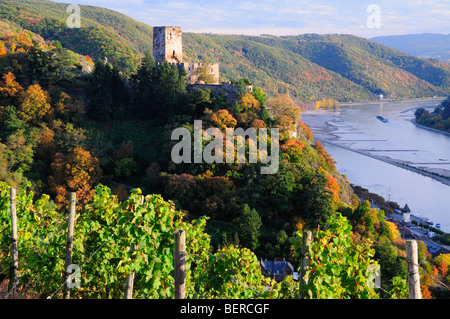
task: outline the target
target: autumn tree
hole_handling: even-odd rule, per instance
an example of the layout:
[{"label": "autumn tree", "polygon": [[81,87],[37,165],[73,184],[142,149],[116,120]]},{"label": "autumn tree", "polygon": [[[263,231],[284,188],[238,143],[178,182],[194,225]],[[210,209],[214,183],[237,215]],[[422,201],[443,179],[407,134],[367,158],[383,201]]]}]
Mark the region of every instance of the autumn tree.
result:
[{"label": "autumn tree", "polygon": [[291,117],[295,121],[299,120],[301,114],[301,110],[289,96],[285,94],[279,94],[267,100],[266,105],[267,110],[268,110],[270,115],[275,118],[283,115]]},{"label": "autumn tree", "polygon": [[334,177],[328,172],[321,167],[320,167],[318,171],[319,173],[323,174],[326,178],[327,182],[326,183],[325,189],[331,196],[333,206],[332,206],[335,210],[338,206],[340,201],[339,194],[339,186],[335,177]]},{"label": "autumn tree", "polygon": [[252,127],[257,130],[261,128],[261,129],[263,128],[267,128],[267,127],[266,123],[263,120],[259,119],[254,119],[251,125],[251,127]]},{"label": "autumn tree", "polygon": [[332,99],[321,99],[323,100],[316,101],[315,106],[316,109],[321,109],[321,108],[329,110],[335,110],[339,109],[340,105],[339,102]]},{"label": "autumn tree", "polygon": [[250,93],[246,93],[239,98],[238,102],[240,106],[241,111],[244,112],[250,111],[254,112],[258,112],[260,110],[261,106],[259,101],[251,94]]},{"label": "autumn tree", "polygon": [[223,109],[212,114],[211,119],[210,119],[213,125],[214,125],[222,131],[225,131],[226,128],[233,128],[237,125],[237,121],[227,110]]},{"label": "autumn tree", "polygon": [[434,262],[437,267],[437,269],[442,276],[447,276],[448,270],[449,272],[450,258],[450,254],[440,254],[439,256],[434,259]]},{"label": "autumn tree", "polygon": [[335,163],[337,163],[325,149],[323,145],[320,141],[316,141],[314,145],[314,147],[318,154],[319,154],[324,167],[325,168],[330,171],[336,171]]},{"label": "autumn tree", "polygon": [[42,89],[40,85],[36,84],[28,87],[28,89],[21,94],[20,99],[20,104],[18,110],[18,116],[23,120],[34,124],[38,124],[44,117],[49,111],[51,107],[50,102],[50,97],[48,93]]},{"label": "autumn tree", "polygon": [[281,145],[281,150],[283,154],[287,155],[290,162],[292,163],[296,163],[300,162],[301,159],[303,154],[302,151],[305,146],[304,143],[296,139],[290,139],[285,142],[285,143]]},{"label": "autumn tree", "polygon": [[69,117],[70,110],[70,106],[73,101],[71,97],[71,96],[64,92],[61,92],[57,101],[54,106],[55,115],[59,118],[66,119],[70,118]]},{"label": "autumn tree", "polygon": [[53,159],[53,157],[57,150],[57,146],[54,139],[55,133],[51,128],[45,127],[42,131],[39,136],[39,141],[35,151],[36,155],[36,158],[44,162],[45,164],[50,165]]},{"label": "autumn tree", "polygon": [[17,82],[14,74],[10,72],[7,72],[9,73],[3,75],[2,79],[3,79],[0,83],[0,94],[3,98],[7,99],[11,99],[14,98],[24,91],[21,85]]},{"label": "autumn tree", "polygon": [[67,155],[60,153],[56,153],[54,162],[51,165],[52,174],[49,178],[49,185],[51,190],[56,196],[55,201],[60,209],[67,200],[67,199],[70,192],[77,192],[77,201],[83,204],[91,199],[94,192],[93,188],[100,180],[102,172],[98,159],[91,156],[90,152],[78,147]]},{"label": "autumn tree", "polygon": [[164,192],[167,197],[174,201],[184,209],[190,209],[194,208],[194,204],[198,187],[195,180],[194,176],[184,173],[179,175],[172,175],[168,176]]},{"label": "autumn tree", "polygon": [[313,133],[309,126],[307,125],[302,121],[298,121],[298,124],[302,132],[300,134],[304,136],[304,138],[308,140],[309,142],[313,142]]}]

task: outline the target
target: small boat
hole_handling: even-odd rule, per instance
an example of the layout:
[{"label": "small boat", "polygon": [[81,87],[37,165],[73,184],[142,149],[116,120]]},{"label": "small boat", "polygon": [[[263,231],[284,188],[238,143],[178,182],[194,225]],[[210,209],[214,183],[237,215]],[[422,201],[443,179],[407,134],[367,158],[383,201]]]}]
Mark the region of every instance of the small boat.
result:
[{"label": "small boat", "polygon": [[376,118],[385,123],[389,122],[388,119],[384,118],[381,116],[377,116]]},{"label": "small boat", "polygon": [[440,229],[441,226],[440,223],[437,223],[436,226],[437,229]]}]

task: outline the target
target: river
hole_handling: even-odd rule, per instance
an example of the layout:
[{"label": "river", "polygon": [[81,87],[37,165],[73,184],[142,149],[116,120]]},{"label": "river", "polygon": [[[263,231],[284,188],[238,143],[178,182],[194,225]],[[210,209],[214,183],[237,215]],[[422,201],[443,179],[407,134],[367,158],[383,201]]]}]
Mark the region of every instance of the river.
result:
[{"label": "river", "polygon": [[[435,223],[439,223],[443,231],[450,232],[450,180],[442,182],[425,174],[433,173],[450,178],[450,135],[430,131],[416,126],[411,121],[414,117],[414,110],[419,107],[436,107],[442,99],[424,101],[392,102],[344,105],[340,112],[304,112],[302,119],[313,131],[315,138],[323,142],[325,148],[336,161],[337,170],[345,175],[350,182],[368,189],[372,192],[381,195],[387,200],[395,201],[401,206],[408,204],[413,214],[419,217],[427,217]],[[389,123],[384,123],[375,117],[379,115],[388,119]],[[409,169],[405,169],[402,165],[408,165]]]}]

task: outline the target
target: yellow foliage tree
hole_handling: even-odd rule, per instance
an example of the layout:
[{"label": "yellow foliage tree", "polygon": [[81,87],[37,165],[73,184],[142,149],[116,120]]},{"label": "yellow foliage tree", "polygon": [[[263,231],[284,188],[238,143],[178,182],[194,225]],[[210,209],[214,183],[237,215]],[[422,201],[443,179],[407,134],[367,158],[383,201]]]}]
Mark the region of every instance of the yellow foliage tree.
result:
[{"label": "yellow foliage tree", "polygon": [[323,100],[316,101],[315,106],[316,109],[320,109],[322,108],[327,109],[331,110],[330,109],[334,110],[339,109],[340,105],[339,102],[336,101],[331,99],[321,99]]},{"label": "yellow foliage tree", "polygon": [[22,93],[20,97],[20,103],[18,111],[18,117],[26,121],[38,124],[49,111],[51,107],[50,102],[50,97],[48,93],[42,89],[40,85],[36,84],[30,86],[27,90]]},{"label": "yellow foliage tree", "polygon": [[261,107],[259,101],[252,95],[253,94],[247,93],[243,95],[239,99],[238,103],[241,107],[241,111],[245,112],[250,111],[257,112],[259,111]]},{"label": "yellow foliage tree", "polygon": [[400,233],[397,227],[393,222],[387,221],[386,220],[387,230],[389,235],[388,235],[390,240],[395,241],[399,238],[401,237],[400,234]]},{"label": "yellow foliage tree", "polygon": [[291,117],[295,122],[300,119],[301,112],[301,108],[297,106],[293,100],[289,96],[285,94],[279,94],[274,97],[267,100],[266,105],[267,110],[268,110],[270,115],[275,118],[279,117],[283,115]]}]

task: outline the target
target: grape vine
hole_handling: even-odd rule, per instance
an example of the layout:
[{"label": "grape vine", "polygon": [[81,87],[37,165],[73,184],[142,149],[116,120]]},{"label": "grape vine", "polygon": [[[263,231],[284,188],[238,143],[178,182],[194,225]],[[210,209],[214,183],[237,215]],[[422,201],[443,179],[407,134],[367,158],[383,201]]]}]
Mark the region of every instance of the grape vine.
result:
[{"label": "grape vine", "polygon": [[[174,298],[174,231],[183,228],[186,232],[186,298],[297,298],[299,291],[308,298],[379,298],[378,293],[367,285],[368,277],[367,270],[369,266],[375,264],[369,240],[356,244],[352,239],[351,227],[346,219],[337,213],[330,217],[324,229],[319,232],[310,247],[310,268],[307,272],[308,284],[301,287],[289,276],[280,283],[262,275],[257,257],[251,250],[230,245],[212,254],[209,235],[205,231],[207,216],[189,222],[185,213],[176,210],[173,202],[164,200],[160,195],[151,194],[144,197],[140,189],[134,189],[127,200],[120,202],[107,186],[98,185],[92,200],[83,206],[77,204],[74,234],[72,263],[80,266],[81,286],[71,291],[71,298],[122,298],[125,288],[126,278],[131,272],[135,272],[133,298]],[[33,192],[28,190],[31,184],[24,184],[17,192],[17,206],[19,261],[19,285],[33,291],[41,297],[61,298],[63,290],[68,213],[59,211],[47,194],[33,202]],[[0,181],[0,270],[3,277],[9,272],[10,256],[10,221],[9,186]],[[392,298],[405,298],[405,283],[400,278],[396,278],[392,288]],[[293,248],[297,253],[301,247],[301,234],[297,233],[293,238]]]}]

